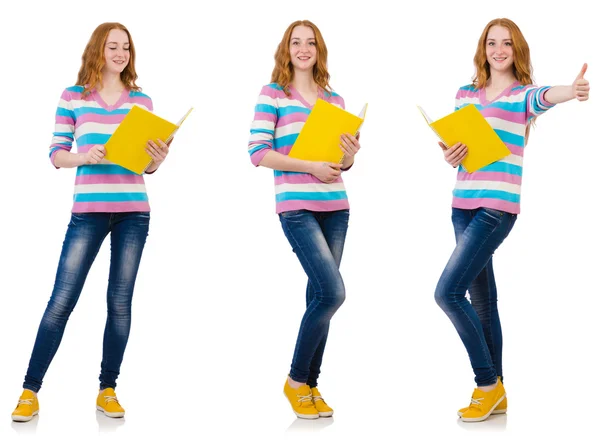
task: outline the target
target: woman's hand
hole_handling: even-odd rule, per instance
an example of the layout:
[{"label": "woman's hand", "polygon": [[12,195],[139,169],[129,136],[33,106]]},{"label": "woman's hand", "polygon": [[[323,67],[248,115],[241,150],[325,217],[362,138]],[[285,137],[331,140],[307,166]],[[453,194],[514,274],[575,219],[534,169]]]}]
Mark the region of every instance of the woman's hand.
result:
[{"label": "woman's hand", "polygon": [[337,180],[341,174],[342,164],[339,164],[327,162],[313,162],[313,164],[310,173],[311,174],[324,183],[331,183]]},{"label": "woman's hand", "polygon": [[449,148],[441,142],[437,142],[444,151],[444,155],[446,162],[453,166],[455,168],[462,163],[467,154],[467,146],[459,142]]},{"label": "woman's hand", "polygon": [[83,155],[84,164],[87,165],[99,164],[105,155],[105,149],[103,145],[94,145],[85,153]]},{"label": "woman's hand", "polygon": [[582,69],[576,78],[572,85],[573,91],[573,97],[580,101],[584,101],[588,100],[590,87],[589,86],[589,81],[584,78],[587,68],[587,63],[585,63],[582,68]]},{"label": "woman's hand", "polygon": [[354,157],[361,147],[359,142],[360,134],[358,132],[356,137],[350,134],[342,134],[341,138],[340,148],[344,154],[344,159],[343,164],[345,169],[352,165],[354,161]]},{"label": "woman's hand", "polygon": [[167,156],[169,151],[169,147],[172,140],[172,138],[168,145],[161,140],[159,138],[156,143],[151,140],[148,141],[146,148],[146,152],[150,155],[152,159],[152,163],[148,166],[147,172],[152,172],[158,169],[159,166],[163,163]]}]

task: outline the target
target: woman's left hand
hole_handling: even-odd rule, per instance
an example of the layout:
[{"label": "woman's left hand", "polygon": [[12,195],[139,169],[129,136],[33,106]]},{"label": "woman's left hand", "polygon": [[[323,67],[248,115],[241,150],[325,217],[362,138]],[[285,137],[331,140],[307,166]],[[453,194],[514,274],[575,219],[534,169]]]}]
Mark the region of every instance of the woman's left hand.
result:
[{"label": "woman's left hand", "polygon": [[146,151],[152,158],[152,163],[148,169],[150,171],[155,171],[164,161],[168,153],[171,140],[168,145],[158,138],[156,143],[151,140],[149,140],[147,144]]},{"label": "woman's left hand", "polygon": [[359,140],[360,136],[359,132],[355,138],[352,134],[345,133],[347,134],[342,134],[341,139],[340,148],[344,154],[344,165],[352,164],[354,157],[361,147]]}]

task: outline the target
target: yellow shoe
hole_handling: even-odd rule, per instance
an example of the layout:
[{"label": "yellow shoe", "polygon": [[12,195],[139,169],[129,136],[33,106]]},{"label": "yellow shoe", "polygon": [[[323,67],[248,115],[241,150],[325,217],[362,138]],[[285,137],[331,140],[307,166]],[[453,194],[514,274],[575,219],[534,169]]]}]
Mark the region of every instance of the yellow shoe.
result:
[{"label": "yellow shoe", "polygon": [[485,392],[477,388],[474,391],[472,396],[471,403],[467,410],[462,413],[461,417],[462,421],[469,422],[477,422],[485,420],[491,415],[495,408],[499,406],[501,402],[505,399],[506,393],[502,382],[498,380],[497,385],[491,392]]},{"label": "yellow shoe", "polygon": [[[506,413],[507,409],[507,398],[505,395],[505,397],[492,412],[491,414],[493,415],[498,414],[502,414]],[[458,413],[459,418],[466,411],[467,411],[469,407],[468,407],[460,409],[457,413]]]},{"label": "yellow shoe", "polygon": [[12,414],[12,420],[18,422],[26,422],[31,420],[34,416],[38,414],[39,410],[39,403],[36,394],[30,390],[25,389],[22,394],[19,400],[16,408]]},{"label": "yellow shoe", "polygon": [[103,390],[98,394],[96,406],[97,410],[101,411],[107,416],[113,418],[120,418],[125,415],[125,411],[118,402],[115,392],[113,388],[107,388]]},{"label": "yellow shoe", "polygon": [[284,393],[291,405],[294,412],[298,418],[307,419],[315,419],[319,418],[319,411],[316,409],[312,399],[311,391],[308,385],[304,384],[297,389],[292,388],[289,384],[287,378],[284,387]]},{"label": "yellow shoe", "polygon": [[312,396],[314,405],[318,412],[320,417],[332,417],[334,410],[326,404],[321,395],[317,387],[312,387],[311,392]]}]

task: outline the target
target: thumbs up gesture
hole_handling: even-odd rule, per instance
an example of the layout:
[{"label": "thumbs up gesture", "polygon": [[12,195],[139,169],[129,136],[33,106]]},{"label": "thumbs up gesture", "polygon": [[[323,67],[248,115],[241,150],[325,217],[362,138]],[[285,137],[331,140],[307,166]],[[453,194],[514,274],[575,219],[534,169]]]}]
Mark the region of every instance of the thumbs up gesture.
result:
[{"label": "thumbs up gesture", "polygon": [[589,81],[584,78],[587,68],[587,63],[584,63],[583,67],[573,83],[572,88],[573,86],[573,97],[580,101],[584,101],[588,100],[590,87],[589,86]]}]

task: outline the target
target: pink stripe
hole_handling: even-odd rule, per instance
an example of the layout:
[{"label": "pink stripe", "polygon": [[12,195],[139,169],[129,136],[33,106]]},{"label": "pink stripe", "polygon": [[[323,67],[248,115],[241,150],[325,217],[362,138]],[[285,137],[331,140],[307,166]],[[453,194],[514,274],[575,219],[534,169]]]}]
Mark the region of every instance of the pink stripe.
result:
[{"label": "pink stripe", "polygon": [[287,97],[284,91],[276,89],[271,86],[267,85],[265,85],[262,89],[260,93],[260,95],[268,96],[269,97],[274,99],[279,98],[283,98]]},{"label": "pink stripe", "polygon": [[284,116],[277,121],[277,128],[280,128],[285,126],[289,124],[301,122],[306,122],[308,115],[304,113],[292,113],[285,116]]},{"label": "pink stripe", "polygon": [[497,199],[484,198],[480,199],[467,199],[454,197],[452,205],[454,208],[467,209],[475,209],[485,207],[515,214],[520,214],[520,205],[515,203]]},{"label": "pink stripe", "polygon": [[144,212],[151,211],[148,202],[75,202],[71,211],[75,213],[98,212],[135,212],[139,211]]},{"label": "pink stripe", "polygon": [[142,96],[138,96],[132,97],[128,96],[126,100],[122,103],[131,103],[139,105],[144,107],[148,110],[152,111],[153,107],[151,99],[147,97]]},{"label": "pink stripe", "polygon": [[494,172],[482,172],[478,171],[473,173],[462,172],[458,173],[457,180],[460,181],[495,181],[514,184],[521,185],[522,178],[519,176],[506,173]]},{"label": "pink stripe", "polygon": [[349,209],[349,203],[347,199],[340,199],[342,200],[326,201],[315,201],[293,200],[277,203],[276,212],[279,213],[286,211],[300,210],[303,209],[314,211],[320,211],[325,212]]},{"label": "pink stripe", "polygon": [[516,112],[504,110],[497,108],[492,107],[488,107],[480,111],[484,117],[492,117],[515,123],[526,125],[526,117],[524,113],[520,112]]},{"label": "pink stripe", "polygon": [[[310,174],[306,173],[307,174],[291,174],[280,176],[275,176],[275,185],[288,184],[312,184],[310,183],[323,184],[320,180],[314,176]],[[341,176],[336,181],[331,183],[343,183]]]},{"label": "pink stripe", "polygon": [[255,120],[267,121],[275,123],[277,121],[277,117],[276,114],[272,113],[264,112],[256,112],[254,117],[254,121]]},{"label": "pink stripe", "polygon": [[524,147],[508,143],[506,143],[504,144],[508,147],[512,154],[522,157],[524,156]]},{"label": "pink stripe", "polygon": [[476,91],[463,89],[459,89],[458,93],[457,91],[456,99],[458,99],[470,97],[477,97],[479,93]]},{"label": "pink stripe", "polygon": [[271,149],[265,148],[258,151],[257,151],[250,156],[252,164],[258,167],[260,163],[265,156],[270,150]]},{"label": "pink stripe", "polygon": [[116,114],[104,115],[92,113],[87,113],[82,115],[77,118],[77,127],[85,123],[113,124],[119,124],[125,118],[126,114]]},{"label": "pink stripe", "polygon": [[61,99],[65,100],[66,101],[77,100],[81,100],[82,96],[80,92],[69,91],[65,89],[61,95]]},{"label": "pink stripe", "polygon": [[66,116],[56,116],[55,122],[59,124],[63,124],[72,125],[74,124],[74,122],[73,118]]},{"label": "pink stripe", "polygon": [[138,184],[145,185],[143,176],[133,175],[107,174],[106,175],[102,174],[94,175],[95,174],[81,175],[76,177],[75,185],[92,184]]}]

